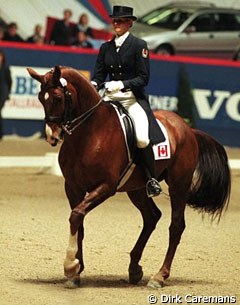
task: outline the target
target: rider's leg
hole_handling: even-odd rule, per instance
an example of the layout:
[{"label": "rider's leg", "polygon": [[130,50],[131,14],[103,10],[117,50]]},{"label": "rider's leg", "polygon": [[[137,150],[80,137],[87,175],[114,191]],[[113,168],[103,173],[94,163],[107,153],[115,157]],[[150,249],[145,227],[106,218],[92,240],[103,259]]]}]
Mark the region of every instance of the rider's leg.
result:
[{"label": "rider's leg", "polygon": [[162,190],[158,181],[157,180],[156,172],[155,167],[155,161],[151,143],[146,147],[141,149],[141,159],[145,169],[146,175],[147,173],[148,180],[146,185],[146,189],[148,197],[152,197],[157,196],[162,192]]},{"label": "rider's leg", "polygon": [[148,179],[146,186],[146,189],[148,197],[153,197],[159,195],[162,191],[156,176],[155,165],[155,161],[153,152],[152,147],[149,140],[149,124],[148,119],[145,112],[141,106],[136,102],[128,106],[128,111],[132,118],[134,122],[136,135],[137,145],[141,152],[141,159],[144,168],[147,175]]}]

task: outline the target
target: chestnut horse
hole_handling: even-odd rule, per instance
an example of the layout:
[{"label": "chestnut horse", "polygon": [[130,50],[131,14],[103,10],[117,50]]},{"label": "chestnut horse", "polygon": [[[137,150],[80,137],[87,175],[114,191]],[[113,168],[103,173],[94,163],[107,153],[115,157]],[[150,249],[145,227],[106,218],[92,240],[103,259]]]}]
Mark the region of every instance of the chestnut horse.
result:
[{"label": "chestnut horse", "polygon": [[[73,68],[56,66],[44,75],[40,74],[28,67],[29,74],[41,84],[39,99],[44,108],[46,125],[46,139],[52,146],[63,140],[59,154],[59,162],[65,181],[65,191],[71,207],[70,224],[70,235],[64,265],[64,271],[69,283],[75,288],[80,282],[80,274],[84,268],[82,248],[82,243],[84,236],[84,217],[92,210],[118,191],[127,193],[131,201],[140,210],[143,220],[143,227],[139,237],[130,254],[129,275],[129,283],[137,284],[142,278],[143,274],[142,268],[139,264],[145,246],[149,238],[161,216],[161,212],[152,199],[147,197],[145,187],[146,178],[140,163],[136,166],[132,174],[125,184],[119,188],[119,181],[129,162],[123,131],[115,110],[109,102],[105,102],[88,80]],[[229,200],[231,185],[231,179],[227,156],[224,147],[211,137],[203,132],[190,128],[181,117],[171,111],[160,111],[155,115],[165,127],[169,136],[171,155],[171,159],[156,161],[156,167],[159,181],[165,180],[167,184],[171,202],[171,222],[169,230],[169,246],[163,264],[158,272],[149,280],[148,285],[152,287],[161,287],[170,274],[171,265],[178,245],[185,227],[184,211],[187,204],[200,211],[209,213],[212,217],[220,219],[222,211],[226,209]]]}]

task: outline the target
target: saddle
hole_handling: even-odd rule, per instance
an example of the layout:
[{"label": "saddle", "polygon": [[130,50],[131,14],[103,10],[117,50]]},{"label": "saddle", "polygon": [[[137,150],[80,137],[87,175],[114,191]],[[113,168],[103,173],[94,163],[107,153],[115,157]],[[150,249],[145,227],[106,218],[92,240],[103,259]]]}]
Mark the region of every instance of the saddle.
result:
[{"label": "saddle", "polygon": [[[133,122],[131,117],[127,111],[122,105],[122,104],[116,101],[103,101],[106,103],[111,105],[115,110],[118,116],[124,134],[126,147],[127,149],[129,162],[122,174],[119,180],[119,184],[117,188],[119,190],[127,181],[130,177],[139,161],[139,153],[138,155],[139,150],[136,145],[135,130]],[[157,122],[165,138],[165,141],[158,144],[153,145],[153,151],[155,158],[155,160],[168,159],[170,158],[170,146],[168,137],[167,132],[165,128],[161,122],[157,120]]]},{"label": "saddle", "polygon": [[137,154],[137,150],[135,134],[135,130],[133,122],[131,117],[128,112],[122,105],[122,104],[116,101],[110,101],[106,103],[110,103],[113,106],[116,111],[124,133],[126,146],[127,148],[129,160],[135,160]]}]

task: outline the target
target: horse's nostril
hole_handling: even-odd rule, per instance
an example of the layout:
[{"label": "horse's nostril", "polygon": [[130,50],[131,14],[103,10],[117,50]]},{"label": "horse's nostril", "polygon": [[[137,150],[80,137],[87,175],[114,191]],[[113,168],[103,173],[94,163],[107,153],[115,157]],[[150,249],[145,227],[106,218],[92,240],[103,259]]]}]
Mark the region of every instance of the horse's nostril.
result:
[{"label": "horse's nostril", "polygon": [[51,143],[51,146],[55,147],[58,143],[58,139],[54,138],[51,139],[55,140]]}]

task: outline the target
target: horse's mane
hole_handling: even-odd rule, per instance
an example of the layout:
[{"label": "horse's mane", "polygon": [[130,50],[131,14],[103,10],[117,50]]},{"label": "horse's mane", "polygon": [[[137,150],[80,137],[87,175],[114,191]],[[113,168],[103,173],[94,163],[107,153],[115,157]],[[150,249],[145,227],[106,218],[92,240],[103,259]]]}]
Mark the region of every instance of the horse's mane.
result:
[{"label": "horse's mane", "polygon": [[71,77],[78,77],[83,78],[83,80],[87,81],[86,77],[84,76],[83,75],[80,71],[74,68],[66,66],[59,66],[63,77],[66,74],[70,76]]}]

